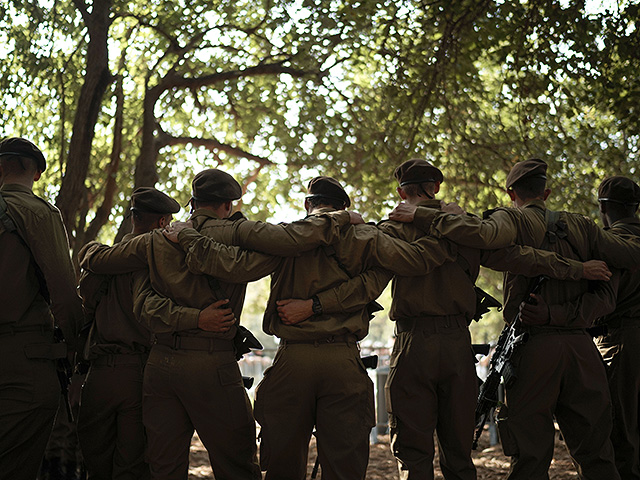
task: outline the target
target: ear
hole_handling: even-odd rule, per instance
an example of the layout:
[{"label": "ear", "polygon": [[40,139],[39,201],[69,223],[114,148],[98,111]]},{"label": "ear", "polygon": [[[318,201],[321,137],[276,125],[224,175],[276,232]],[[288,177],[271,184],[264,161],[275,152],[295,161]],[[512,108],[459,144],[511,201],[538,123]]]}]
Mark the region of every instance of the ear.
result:
[{"label": "ear", "polygon": [[307,213],[309,212],[311,207],[308,199],[306,198],[305,197],[304,206],[304,207]]},{"label": "ear", "polygon": [[551,189],[547,188],[548,189],[545,189],[543,196],[543,200],[545,200],[546,201],[551,192]]},{"label": "ear", "polygon": [[516,196],[515,192],[511,189],[507,189],[506,192],[509,196],[512,202],[515,202],[516,198]]},{"label": "ear", "polygon": [[435,182],[434,189],[434,195],[438,193],[440,189],[440,182]]},{"label": "ear", "polygon": [[42,172],[43,171],[37,170],[36,171],[33,178],[34,182],[37,181],[41,178]]},{"label": "ear", "polygon": [[607,211],[606,202],[598,202],[599,206],[599,211],[601,215],[603,215],[607,213]]},{"label": "ear", "polygon": [[402,198],[400,199],[405,200],[407,199],[407,195],[403,188],[401,187],[397,187],[397,190],[396,188],[398,195]]},{"label": "ear", "polygon": [[171,215],[166,215],[159,218],[157,224],[157,228],[163,228],[170,224],[172,217]]}]

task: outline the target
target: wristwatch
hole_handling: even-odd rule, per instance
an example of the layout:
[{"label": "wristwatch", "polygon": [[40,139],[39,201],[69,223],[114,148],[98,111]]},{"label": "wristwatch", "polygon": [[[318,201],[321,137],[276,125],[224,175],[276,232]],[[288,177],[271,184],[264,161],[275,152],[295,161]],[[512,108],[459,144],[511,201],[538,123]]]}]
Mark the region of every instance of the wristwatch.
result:
[{"label": "wristwatch", "polygon": [[319,316],[317,315],[322,315],[323,311],[323,309],[319,299],[315,294],[312,298],[312,310],[314,315]]}]

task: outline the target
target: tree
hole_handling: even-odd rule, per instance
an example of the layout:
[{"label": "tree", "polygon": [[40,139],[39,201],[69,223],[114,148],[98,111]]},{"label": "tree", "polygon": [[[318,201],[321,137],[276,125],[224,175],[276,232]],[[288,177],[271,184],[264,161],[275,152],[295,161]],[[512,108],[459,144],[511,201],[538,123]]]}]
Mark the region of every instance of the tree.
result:
[{"label": "tree", "polygon": [[634,173],[638,165],[637,66],[637,0],[621,2],[616,11],[586,12],[584,1],[534,0],[527,2],[461,0],[443,1],[264,0],[260,2],[153,0],[142,2],[111,0],[53,2],[53,8],[16,0],[0,8],[7,53],[0,61],[4,133],[32,136],[54,161],[46,191],[61,207],[75,250],[93,237],[111,235],[127,207],[127,198],[134,187],[157,184],[186,204],[190,177],[201,168],[220,165],[237,175],[247,192],[245,209],[264,220],[275,205],[288,202],[314,171],[330,174],[350,184],[355,206],[378,217],[393,203],[393,167],[412,155],[431,158],[445,173],[444,195],[475,211],[505,203],[500,188],[512,163],[527,156],[540,155],[550,160],[553,183],[557,188],[569,183],[577,188],[559,188],[551,203],[594,215],[593,188],[607,172]]}]

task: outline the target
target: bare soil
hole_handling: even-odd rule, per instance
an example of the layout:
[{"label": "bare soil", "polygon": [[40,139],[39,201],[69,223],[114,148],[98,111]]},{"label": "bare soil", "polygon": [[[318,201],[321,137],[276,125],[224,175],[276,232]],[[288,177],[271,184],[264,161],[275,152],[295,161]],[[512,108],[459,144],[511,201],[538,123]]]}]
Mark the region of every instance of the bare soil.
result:
[{"label": "bare soil", "polygon": [[[509,469],[509,458],[504,456],[500,445],[494,446],[489,445],[488,433],[486,430],[481,437],[478,450],[473,453],[474,464],[476,465],[479,480],[488,480],[505,479]],[[380,443],[371,445],[369,465],[366,480],[393,480],[398,478],[396,463],[390,449],[388,436],[380,436]],[[549,472],[550,480],[576,480],[578,476],[564,445],[557,434],[554,458]],[[206,479],[214,479],[206,451],[196,434],[191,445],[189,480]],[[310,478],[311,473],[316,456],[315,441],[312,440],[309,457],[308,478]],[[435,480],[443,479],[438,464],[436,451],[435,472]],[[319,479],[322,474],[318,474]]]}]

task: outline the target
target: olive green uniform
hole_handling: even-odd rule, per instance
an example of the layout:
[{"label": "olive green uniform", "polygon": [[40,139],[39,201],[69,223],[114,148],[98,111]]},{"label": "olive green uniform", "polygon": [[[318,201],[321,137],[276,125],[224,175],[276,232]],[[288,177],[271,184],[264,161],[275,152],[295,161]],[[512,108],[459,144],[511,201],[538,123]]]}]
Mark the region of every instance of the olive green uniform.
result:
[{"label": "olive green uniform", "polygon": [[[615,453],[615,462],[622,479],[640,479],[640,295],[640,271],[636,270],[615,270],[612,282],[616,282],[617,286],[614,299],[616,303],[615,311],[600,319],[600,323],[607,325],[607,334],[597,338],[596,344],[605,362],[612,400],[614,414],[613,429],[611,437]],[[609,232],[621,235],[633,235],[640,238],[640,221],[635,217],[620,220],[612,225]]]},{"label": "olive green uniform", "polygon": [[[433,479],[434,431],[438,432],[441,469],[446,479],[476,479],[476,471],[470,456],[475,422],[474,415],[477,392],[477,380],[468,325],[475,313],[476,297],[473,287],[481,263],[497,270],[510,270],[527,275],[548,274],[555,277],[577,279],[582,275],[581,263],[564,259],[554,254],[519,246],[490,252],[460,246],[458,254],[464,259],[446,263],[426,275],[410,277],[395,275],[392,286],[392,302],[390,318],[397,323],[397,335],[390,362],[390,372],[386,388],[393,451],[399,463],[400,477],[404,479]],[[391,273],[372,270],[362,275],[363,279],[354,279],[352,288],[346,285],[318,295],[326,311],[334,311],[337,305],[350,310],[359,299],[359,304],[377,298],[391,277]],[[379,228],[395,237],[411,242],[425,234],[414,225],[390,221],[381,223]],[[428,200],[419,204],[439,209],[440,201]]]},{"label": "olive green uniform", "polygon": [[[332,251],[321,248],[281,261],[272,276],[271,293],[263,323],[263,330],[282,339],[272,366],[267,370],[257,390],[255,409],[256,418],[261,426],[261,465],[268,479],[299,479],[305,476],[309,441],[314,425],[317,432],[319,458],[324,479],[364,479],[368,458],[368,435],[374,423],[372,384],[359,357],[357,342],[368,333],[369,316],[363,307],[326,313],[295,325],[285,325],[280,321],[276,308],[276,300],[287,298],[309,298],[318,293],[329,310],[336,305],[329,294],[319,293],[344,282],[370,268],[385,267],[406,275],[425,272],[455,258],[451,245],[425,238],[420,245],[412,245],[393,239],[371,225],[355,225],[344,233]],[[251,253],[221,246],[213,248],[206,238],[188,244],[186,232],[180,239],[188,249],[187,262],[192,270],[207,273],[225,279],[253,280],[252,269],[245,259]],[[350,293],[341,292],[340,296],[348,298]]]},{"label": "olive green uniform", "polygon": [[[508,249],[489,251],[460,247],[459,254],[464,260],[446,263],[427,275],[418,277],[394,277],[392,289],[393,301],[389,317],[396,322],[397,335],[390,361],[390,371],[386,386],[387,406],[390,416],[392,449],[399,462],[400,478],[405,479],[433,479],[434,431],[437,431],[441,469],[445,479],[476,479],[476,471],[470,456],[475,422],[475,405],[478,393],[475,363],[468,326],[475,314],[476,300],[474,285],[481,263],[497,270],[509,270],[530,275],[548,273],[554,276],[581,278],[582,267],[576,262],[559,261],[551,263],[543,262],[541,257],[552,258],[540,253],[523,254],[520,250]],[[381,229],[397,237],[411,242],[425,233],[415,225],[395,222],[381,223]],[[439,200],[421,201],[422,206],[439,208]]]},{"label": "olive green uniform", "polygon": [[[141,319],[156,335],[156,342],[152,347],[144,375],[143,419],[149,438],[149,454],[153,478],[187,478],[189,445],[195,427],[208,452],[216,479],[260,479],[260,472],[256,461],[255,424],[231,343],[237,327],[224,334],[208,333],[197,328],[198,310],[193,314],[185,313],[165,318],[157,312],[158,305],[153,301],[148,305],[135,305],[135,309],[143,314]],[[155,231],[109,249],[99,249],[89,254],[83,263],[83,267],[101,273],[119,274],[134,269],[149,268],[149,278],[152,286],[158,293],[171,299],[179,305],[202,309],[217,300],[206,277],[192,274],[185,264],[181,248],[165,239],[160,231]],[[243,220],[220,219],[209,210],[199,209],[191,216],[195,227],[204,235],[224,243],[253,242],[259,237],[259,243],[276,253],[282,249],[295,252],[308,242],[313,246],[332,242],[349,220],[347,213],[284,227]],[[233,278],[232,282],[220,282],[236,318],[240,318],[246,287],[242,280]],[[263,277],[274,269],[279,259],[255,253],[251,269]],[[141,295],[136,303],[146,298]]]},{"label": "olive green uniform", "polygon": [[[92,273],[80,280],[80,290],[86,303],[96,299],[94,324],[87,345],[91,366],[83,386],[78,421],[78,434],[89,479],[122,479],[141,480],[150,477],[149,467],[144,458],[146,441],[142,418],[142,385],[144,366],[151,346],[151,333],[136,320],[133,311],[133,273],[97,278]],[[129,234],[124,237],[123,242],[130,240],[135,235]]]},{"label": "olive green uniform", "polygon": [[[65,356],[65,351],[53,345],[54,316],[72,349],[77,331],[82,322],[82,310],[80,298],[76,294],[74,270],[70,259],[67,238],[59,211],[42,199],[34,195],[28,187],[14,184],[5,184],[0,191],[7,205],[7,213],[17,227],[17,232],[8,233],[0,223],[0,304],[3,312],[0,318],[0,363],[2,371],[0,383],[0,471],[3,478],[19,479],[35,479],[52,427],[60,399],[60,391],[54,359]],[[36,273],[38,267],[41,271],[52,304],[47,303]]]},{"label": "olive green uniform", "polygon": [[[565,304],[577,301],[588,289],[588,282],[584,281],[549,281],[542,289],[542,295],[550,306],[550,323],[540,327],[528,327],[530,339],[517,353],[513,360],[519,378],[506,393],[508,411],[501,412],[502,441],[505,454],[513,456],[509,478],[546,479],[553,453],[554,437],[554,415],[562,431],[566,443],[584,478],[590,479],[619,478],[613,460],[613,451],[609,437],[611,430],[611,405],[604,367],[596,348],[585,329],[588,325],[580,308],[567,309]],[[534,200],[517,209],[498,209],[485,220],[464,216],[439,215],[434,221],[433,232],[461,244],[481,248],[497,248],[515,244],[542,246],[547,229],[544,201]],[[640,264],[640,245],[629,243],[602,230],[586,217],[562,212],[559,219],[566,223],[567,238],[549,244],[551,249],[568,258],[581,259],[601,258],[614,267],[621,267]],[[515,318],[531,282],[529,278],[507,274],[505,278],[505,318],[508,322]],[[433,210],[424,210],[415,217],[423,221],[439,214]]]}]

